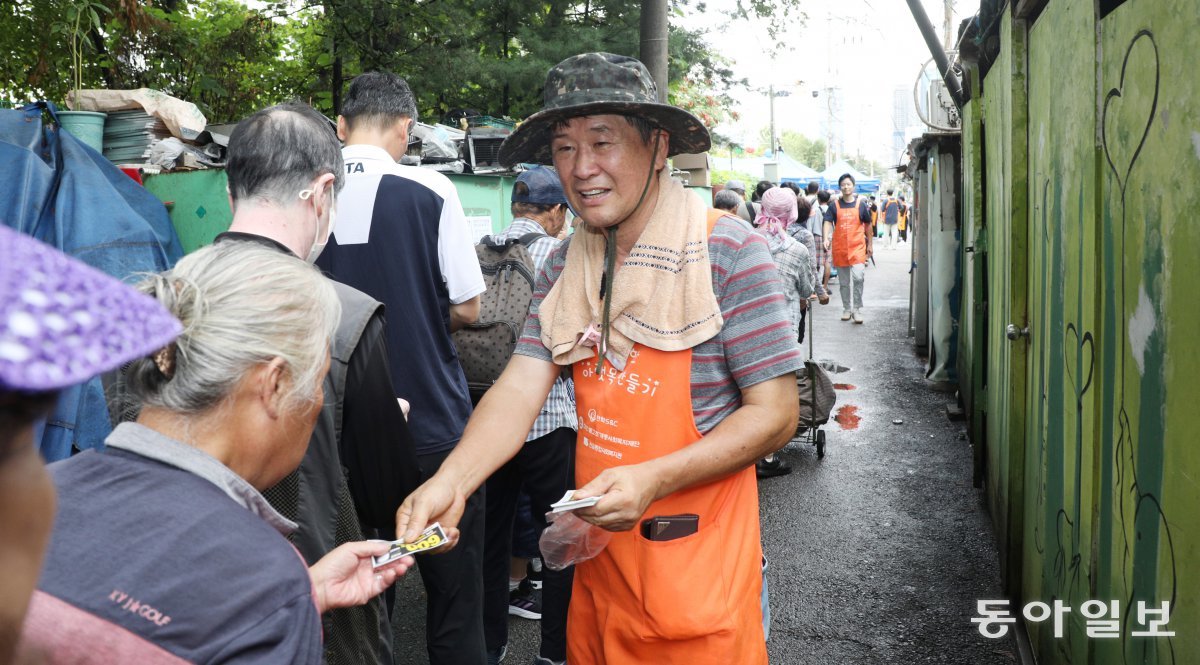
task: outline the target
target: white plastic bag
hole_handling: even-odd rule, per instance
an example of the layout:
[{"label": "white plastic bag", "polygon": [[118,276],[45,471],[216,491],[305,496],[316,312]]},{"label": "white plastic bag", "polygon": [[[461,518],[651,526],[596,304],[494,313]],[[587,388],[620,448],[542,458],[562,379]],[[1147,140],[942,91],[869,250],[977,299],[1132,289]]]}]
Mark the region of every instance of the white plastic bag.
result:
[{"label": "white plastic bag", "polygon": [[543,532],[539,542],[543,561],[550,569],[558,571],[597,556],[606,546],[612,537],[612,533],[591,524],[575,516],[573,512],[547,513],[548,526]]},{"label": "white plastic bag", "polygon": [[148,159],[149,163],[156,165],[164,169],[169,170],[175,167],[178,158],[184,151],[184,144],[174,136],[157,142],[151,147]]},{"label": "white plastic bag", "polygon": [[462,133],[450,128],[440,125],[429,125],[417,122],[413,128],[411,133],[422,141],[422,159],[432,159],[453,160],[459,158],[460,154],[458,147],[451,132],[458,134],[461,141]]}]

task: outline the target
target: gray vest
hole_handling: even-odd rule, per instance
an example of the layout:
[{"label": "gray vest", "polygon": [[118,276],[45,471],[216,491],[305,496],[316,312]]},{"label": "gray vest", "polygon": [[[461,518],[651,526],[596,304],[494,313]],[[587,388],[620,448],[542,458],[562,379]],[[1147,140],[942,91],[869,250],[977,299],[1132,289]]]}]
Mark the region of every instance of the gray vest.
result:
[{"label": "gray vest", "polygon": [[[332,281],[342,305],[342,316],[332,343],[330,369],[324,381],[324,404],[316,422],[306,454],[298,469],[264,494],[275,508],[301,526],[291,539],[293,543],[310,565],[341,543],[365,539],[350,494],[338,447],[342,431],[345,391],[349,361],[371,317],[383,307],[382,303],[351,287]],[[334,665],[345,663],[392,663],[391,630],[382,594],[363,606],[330,611],[323,615],[325,662]]]}]

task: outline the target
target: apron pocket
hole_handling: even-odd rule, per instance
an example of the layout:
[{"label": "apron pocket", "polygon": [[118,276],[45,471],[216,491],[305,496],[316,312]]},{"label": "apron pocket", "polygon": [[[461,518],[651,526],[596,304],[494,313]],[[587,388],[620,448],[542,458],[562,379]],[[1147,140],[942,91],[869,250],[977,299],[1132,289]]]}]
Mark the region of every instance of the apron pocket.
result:
[{"label": "apron pocket", "polygon": [[729,596],[728,580],[723,532],[718,523],[700,529],[697,533],[675,540],[660,542],[647,540],[639,534],[635,536],[637,542],[640,589],[644,614],[644,621],[638,636],[645,639],[685,640],[734,630],[734,623],[726,601]]}]

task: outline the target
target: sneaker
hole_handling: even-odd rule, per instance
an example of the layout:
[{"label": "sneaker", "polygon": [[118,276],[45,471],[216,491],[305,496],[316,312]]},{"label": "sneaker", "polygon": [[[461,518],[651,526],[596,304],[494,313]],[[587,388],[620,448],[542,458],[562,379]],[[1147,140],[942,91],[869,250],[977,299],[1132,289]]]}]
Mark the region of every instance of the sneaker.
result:
[{"label": "sneaker", "polygon": [[543,576],[543,564],[541,558],[534,558],[529,560],[527,567],[527,578],[530,582],[533,589],[538,590],[542,590]]},{"label": "sneaker", "polygon": [[786,475],[791,473],[792,467],[777,457],[771,460],[760,460],[755,464],[757,478],[762,479]]},{"label": "sneaker", "polygon": [[852,317],[852,313],[848,310],[844,310],[841,316],[841,321],[849,321]]},{"label": "sneaker", "polygon": [[864,318],[860,312],[853,312],[853,322],[856,324],[864,324]]},{"label": "sneaker", "polygon": [[488,651],[486,655],[487,657],[487,665],[499,665],[504,659],[506,655],[507,646],[505,645],[497,649]]},{"label": "sneaker", "polygon": [[524,579],[517,588],[510,593],[509,614],[532,620],[540,620],[542,615],[542,608],[540,592],[534,590],[529,579]]}]

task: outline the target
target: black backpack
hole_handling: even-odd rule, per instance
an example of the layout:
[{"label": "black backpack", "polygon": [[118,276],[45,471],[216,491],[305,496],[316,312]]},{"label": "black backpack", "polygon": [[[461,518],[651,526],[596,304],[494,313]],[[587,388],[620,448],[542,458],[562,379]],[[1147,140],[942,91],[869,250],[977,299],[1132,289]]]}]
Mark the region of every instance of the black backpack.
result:
[{"label": "black backpack", "polygon": [[499,243],[490,236],[485,236],[475,247],[487,289],[481,296],[478,322],[466,326],[452,335],[467,382],[472,401],[475,405],[499,377],[512,355],[532,301],[536,266],[527,248],[538,239],[546,236],[542,233],[535,232]]}]

